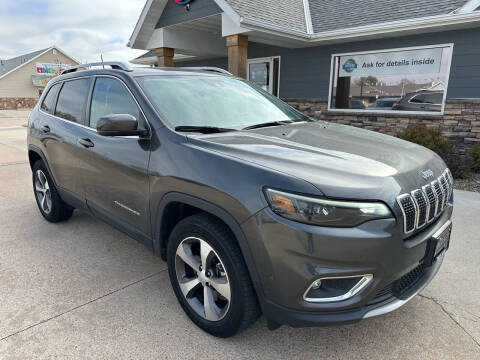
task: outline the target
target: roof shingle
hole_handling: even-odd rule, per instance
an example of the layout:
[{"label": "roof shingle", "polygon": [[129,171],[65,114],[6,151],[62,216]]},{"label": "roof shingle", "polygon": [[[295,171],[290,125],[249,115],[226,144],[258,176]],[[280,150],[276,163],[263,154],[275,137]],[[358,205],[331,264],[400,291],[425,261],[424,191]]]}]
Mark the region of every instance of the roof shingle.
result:
[{"label": "roof shingle", "polygon": [[447,14],[463,6],[469,0],[419,0],[415,1],[405,0],[359,0],[355,1],[347,0],[309,0],[313,29],[315,33],[330,31],[367,25],[377,24],[402,20]]},{"label": "roof shingle", "polygon": [[0,76],[2,76],[7,73],[13,70],[23,64],[27,62],[49,49],[47,48],[44,49],[36,51],[9,59],[5,60],[0,60]]},{"label": "roof shingle", "polygon": [[230,6],[242,17],[260,21],[266,23],[296,30],[306,32],[306,27],[305,12],[303,0],[265,0],[261,1],[241,0],[227,0]]}]

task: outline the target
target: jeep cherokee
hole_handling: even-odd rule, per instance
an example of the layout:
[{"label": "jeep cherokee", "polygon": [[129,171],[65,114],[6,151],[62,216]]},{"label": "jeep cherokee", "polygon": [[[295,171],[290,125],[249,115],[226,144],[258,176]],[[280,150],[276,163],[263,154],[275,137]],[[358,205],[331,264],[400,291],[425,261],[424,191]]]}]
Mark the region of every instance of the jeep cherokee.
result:
[{"label": "jeep cherokee", "polygon": [[437,273],[449,245],[453,204],[453,178],[441,158],[423,147],[389,136],[357,128],[311,119],[253,84],[216,68],[131,69],[123,63],[104,63],[112,69],[92,69],[95,64],[73,67],[51,80],[29,118],[28,147],[35,196],[40,212],[47,221],[56,222],[68,220],[76,209],[88,212],[120,229],[166,260],[174,292],[185,312],[196,325],[215,336],[228,337],[247,327],[263,313],[271,330],[283,324],[296,327],[351,322],[387,313],[400,307],[421,291]]}]

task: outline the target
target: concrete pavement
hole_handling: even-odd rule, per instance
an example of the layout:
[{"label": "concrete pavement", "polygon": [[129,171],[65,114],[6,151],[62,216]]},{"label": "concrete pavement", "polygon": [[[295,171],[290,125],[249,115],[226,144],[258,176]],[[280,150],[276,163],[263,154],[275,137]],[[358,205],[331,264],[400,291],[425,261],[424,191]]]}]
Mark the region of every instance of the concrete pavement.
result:
[{"label": "concrete pavement", "polygon": [[12,129],[2,129],[0,116],[0,299],[0,359],[155,359],[248,359],[480,359],[480,194],[457,191],[452,244],[440,273],[423,293],[401,309],[391,314],[352,325],[305,329],[281,328],[274,332],[268,331],[263,318],[246,331],[231,339],[216,339],[204,333],[193,325],[180,308],[170,286],[165,264],[139,244],[111,227],[83,213],[76,212],[70,221],[56,225],[47,223],[39,214],[33,195],[25,145],[26,129],[14,124]]}]

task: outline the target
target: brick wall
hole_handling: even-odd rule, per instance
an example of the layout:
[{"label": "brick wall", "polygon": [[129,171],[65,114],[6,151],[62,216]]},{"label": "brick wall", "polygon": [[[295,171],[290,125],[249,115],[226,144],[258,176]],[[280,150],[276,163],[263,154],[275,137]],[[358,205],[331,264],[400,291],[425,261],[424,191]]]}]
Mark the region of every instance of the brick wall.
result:
[{"label": "brick wall", "polygon": [[36,104],[38,100],[39,99],[33,98],[0,98],[0,110],[7,110],[28,109],[32,109]]},{"label": "brick wall", "polygon": [[429,115],[421,116],[417,115],[395,114],[358,114],[347,112],[332,112],[327,110],[327,101],[323,100],[311,100],[289,99],[285,101],[298,110],[311,117],[332,122],[359,127],[388,134],[394,136],[408,127],[420,125],[429,128],[439,128],[445,137],[456,143],[456,153],[464,155],[466,151],[480,141],[480,99],[451,99],[447,101],[444,115]]}]

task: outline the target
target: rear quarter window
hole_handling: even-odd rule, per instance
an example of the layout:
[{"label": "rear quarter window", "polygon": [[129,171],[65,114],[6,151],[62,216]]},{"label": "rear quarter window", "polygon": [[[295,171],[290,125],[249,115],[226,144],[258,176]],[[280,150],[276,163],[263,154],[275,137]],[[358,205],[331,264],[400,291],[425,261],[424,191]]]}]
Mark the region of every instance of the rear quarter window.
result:
[{"label": "rear quarter window", "polygon": [[55,115],[69,121],[77,123],[83,124],[85,119],[85,110],[88,94],[90,89],[91,79],[89,78],[83,78],[81,79],[66,81],[60,91],[55,112]]},{"label": "rear quarter window", "polygon": [[60,89],[61,84],[54,84],[50,89],[44,99],[41,105],[42,110],[43,110],[48,113],[53,114],[55,107],[56,97],[58,93],[59,87]]}]

